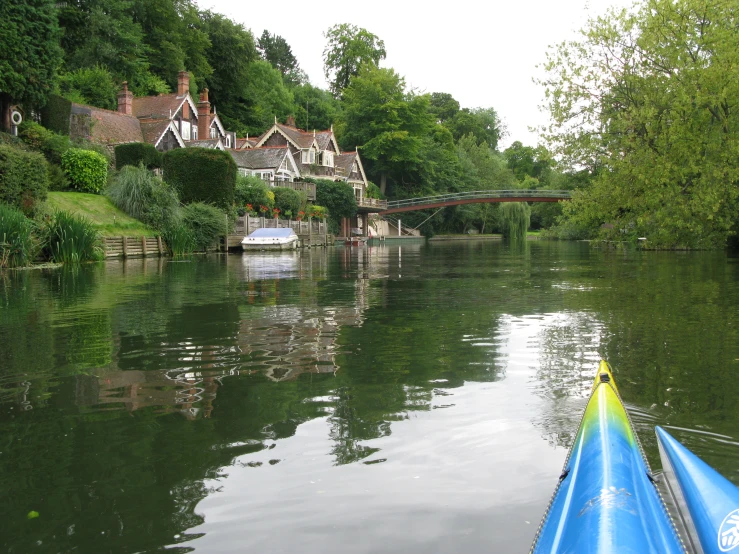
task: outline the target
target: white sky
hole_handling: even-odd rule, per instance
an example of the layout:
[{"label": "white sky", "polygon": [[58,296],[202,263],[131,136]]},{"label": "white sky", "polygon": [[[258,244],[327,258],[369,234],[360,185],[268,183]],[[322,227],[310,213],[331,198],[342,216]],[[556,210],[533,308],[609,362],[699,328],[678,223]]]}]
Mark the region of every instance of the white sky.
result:
[{"label": "white sky", "polygon": [[223,13],[252,30],[256,39],[266,29],[285,38],[314,85],[327,87],[323,73],[322,54],[325,44],[323,32],[336,23],[351,23],[367,29],[385,41],[388,56],[381,65],[393,68],[406,79],[407,84],[423,92],[449,92],[465,107],[494,107],[506,124],[510,135],[502,143],[506,146],[515,140],[534,146],[539,139],[527,128],[545,123],[548,116],[537,108],[543,101],[543,89],[532,82],[536,65],[544,62],[547,47],[573,37],[589,18],[604,14],[609,7],[631,5],[627,0],[526,0],[482,3],[469,0],[454,0],[445,3],[378,0],[370,2],[310,3],[287,0],[268,2],[254,2],[239,0],[198,0],[199,7]]}]

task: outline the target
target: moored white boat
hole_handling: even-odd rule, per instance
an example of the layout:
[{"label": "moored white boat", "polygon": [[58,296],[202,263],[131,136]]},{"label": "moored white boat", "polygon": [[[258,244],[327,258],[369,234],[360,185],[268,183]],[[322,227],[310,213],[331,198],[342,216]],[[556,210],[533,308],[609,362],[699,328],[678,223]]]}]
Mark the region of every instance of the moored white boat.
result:
[{"label": "moored white boat", "polygon": [[294,230],[287,228],[261,228],[256,230],[244,238],[241,243],[243,250],[280,250],[297,249],[298,237]]}]

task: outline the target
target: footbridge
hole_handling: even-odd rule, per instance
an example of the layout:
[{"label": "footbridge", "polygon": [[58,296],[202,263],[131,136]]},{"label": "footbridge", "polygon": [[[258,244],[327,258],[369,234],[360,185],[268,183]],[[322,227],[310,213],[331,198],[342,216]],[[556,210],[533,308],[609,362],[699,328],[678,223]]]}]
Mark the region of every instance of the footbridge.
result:
[{"label": "footbridge", "polygon": [[570,191],[558,190],[494,190],[462,192],[392,201],[387,201],[387,209],[378,212],[380,216],[396,213],[475,203],[526,202],[557,202],[571,199]]}]

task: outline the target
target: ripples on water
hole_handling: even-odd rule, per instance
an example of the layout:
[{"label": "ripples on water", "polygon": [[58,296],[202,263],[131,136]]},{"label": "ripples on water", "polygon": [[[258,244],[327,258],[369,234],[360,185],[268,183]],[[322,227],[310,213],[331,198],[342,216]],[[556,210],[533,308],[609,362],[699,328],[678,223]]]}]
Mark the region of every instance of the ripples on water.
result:
[{"label": "ripples on water", "polygon": [[71,270],[9,273],[0,278],[0,488],[3,492],[1,544],[7,552],[154,552],[166,547],[175,552],[378,552],[526,552],[574,437],[598,361],[605,356],[615,368],[619,386],[652,463],[658,465],[653,425],[669,425],[679,439],[739,484],[738,384],[727,376],[739,369],[739,265],[721,254],[615,253],[591,251],[582,245],[541,243],[513,251],[503,244],[477,243],[302,251],[297,253],[218,257],[179,263],[160,260],[113,262]]}]

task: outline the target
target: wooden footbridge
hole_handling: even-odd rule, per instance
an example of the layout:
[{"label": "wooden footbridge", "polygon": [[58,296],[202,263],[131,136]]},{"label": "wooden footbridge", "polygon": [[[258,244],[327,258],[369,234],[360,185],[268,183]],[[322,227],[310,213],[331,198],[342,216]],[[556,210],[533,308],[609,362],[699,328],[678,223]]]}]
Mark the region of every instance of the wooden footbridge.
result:
[{"label": "wooden footbridge", "polygon": [[387,208],[379,212],[380,216],[396,213],[476,203],[523,202],[557,202],[571,199],[570,191],[558,190],[538,190],[529,189],[525,190],[495,190],[462,192],[392,201],[387,201]]}]

